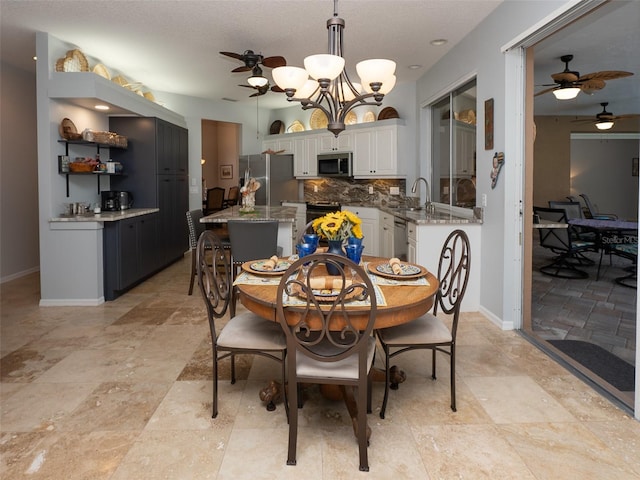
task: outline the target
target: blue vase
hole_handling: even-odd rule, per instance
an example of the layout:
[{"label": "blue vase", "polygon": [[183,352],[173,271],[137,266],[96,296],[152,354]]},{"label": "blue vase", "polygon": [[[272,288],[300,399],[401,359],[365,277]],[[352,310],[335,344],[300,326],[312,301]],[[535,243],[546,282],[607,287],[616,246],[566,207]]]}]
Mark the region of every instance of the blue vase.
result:
[{"label": "blue vase", "polygon": [[[343,249],[343,240],[328,240],[328,248],[327,253],[330,253],[346,257],[346,253]],[[339,275],[340,272],[335,265],[331,264],[327,264],[326,267],[329,275]]]}]

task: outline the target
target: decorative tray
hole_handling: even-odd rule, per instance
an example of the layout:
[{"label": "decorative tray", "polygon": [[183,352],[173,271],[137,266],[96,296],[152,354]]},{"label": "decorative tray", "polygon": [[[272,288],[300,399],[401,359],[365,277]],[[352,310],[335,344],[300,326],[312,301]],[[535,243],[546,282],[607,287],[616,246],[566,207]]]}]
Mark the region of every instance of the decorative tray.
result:
[{"label": "decorative tray", "polygon": [[428,273],[427,269],[419,265],[406,262],[401,262],[400,265],[402,270],[402,274],[398,275],[394,273],[387,261],[370,262],[367,267],[369,272],[379,276],[395,279],[411,279],[420,278],[424,276]]},{"label": "decorative tray", "polygon": [[264,266],[269,259],[265,259],[261,260],[256,260],[243,263],[241,267],[243,270],[249,273],[259,275],[263,275],[280,276],[284,274],[286,270],[290,267],[291,264],[292,263],[285,259],[279,259],[277,265],[271,270],[265,269]]}]

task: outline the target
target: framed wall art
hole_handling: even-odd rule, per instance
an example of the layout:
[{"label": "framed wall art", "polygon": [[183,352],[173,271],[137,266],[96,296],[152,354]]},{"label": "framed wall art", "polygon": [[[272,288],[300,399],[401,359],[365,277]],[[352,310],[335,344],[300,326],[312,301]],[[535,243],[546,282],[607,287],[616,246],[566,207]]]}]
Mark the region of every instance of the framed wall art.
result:
[{"label": "framed wall art", "polygon": [[233,166],[231,165],[221,165],[220,168],[220,178],[223,179],[232,179],[233,177]]},{"label": "framed wall art", "polygon": [[485,150],[492,150],[494,147],[494,99],[492,98],[485,101],[484,108],[485,109],[484,114],[485,138]]}]

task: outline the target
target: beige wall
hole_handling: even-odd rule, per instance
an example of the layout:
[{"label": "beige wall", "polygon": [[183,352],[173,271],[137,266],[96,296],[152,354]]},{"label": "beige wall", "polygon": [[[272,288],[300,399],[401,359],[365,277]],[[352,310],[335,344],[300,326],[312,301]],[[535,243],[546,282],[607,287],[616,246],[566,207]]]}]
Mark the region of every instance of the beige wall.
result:
[{"label": "beige wall", "polygon": [[[575,122],[576,117],[570,116],[536,116],[534,120],[536,127],[536,137],[534,146],[533,189],[533,205],[540,206],[547,206],[549,200],[561,200],[571,193],[571,133],[597,133],[595,127],[589,123],[584,124]],[[632,121],[627,125],[623,122],[617,122],[609,132],[614,133],[637,131]]]}]

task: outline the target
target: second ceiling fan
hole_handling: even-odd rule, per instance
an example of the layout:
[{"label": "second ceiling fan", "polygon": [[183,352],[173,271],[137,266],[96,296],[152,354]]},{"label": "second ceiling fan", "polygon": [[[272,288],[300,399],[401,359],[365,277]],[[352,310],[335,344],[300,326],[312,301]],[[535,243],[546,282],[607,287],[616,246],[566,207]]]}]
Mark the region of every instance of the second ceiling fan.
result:
[{"label": "second ceiling fan", "polygon": [[577,119],[572,121],[575,123],[593,123],[598,129],[603,130],[609,129],[613,126],[615,121],[620,120],[624,120],[631,119],[640,118],[640,114],[629,114],[615,115],[612,113],[607,111],[606,108],[608,106],[608,102],[603,102],[599,104],[603,107],[603,111],[596,115],[595,119],[591,118],[585,119]]}]

